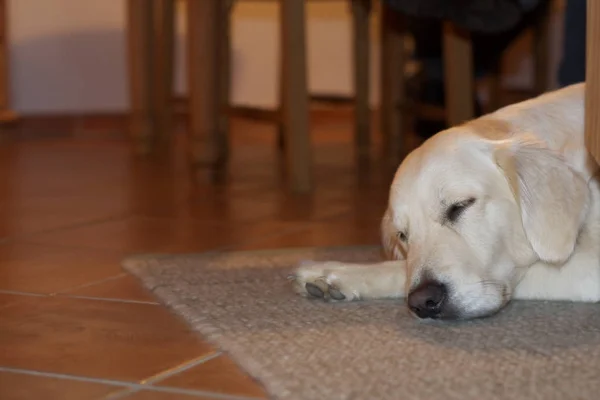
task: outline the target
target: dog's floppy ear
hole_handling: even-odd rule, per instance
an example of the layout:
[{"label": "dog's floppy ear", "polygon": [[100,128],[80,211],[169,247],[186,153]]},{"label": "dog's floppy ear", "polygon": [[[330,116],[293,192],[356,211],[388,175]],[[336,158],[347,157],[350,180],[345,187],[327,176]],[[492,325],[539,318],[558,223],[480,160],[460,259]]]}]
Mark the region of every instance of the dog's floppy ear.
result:
[{"label": "dog's floppy ear", "polygon": [[586,214],[590,195],[588,186],[583,177],[572,169],[560,155],[550,150],[537,141],[519,141],[509,140],[495,146],[495,161],[504,172],[510,185],[520,210],[524,231],[533,249],[541,260],[550,263],[563,263],[569,258],[574,249],[581,226]]},{"label": "dog's floppy ear", "polygon": [[387,258],[391,260],[402,260],[406,259],[406,255],[398,237],[398,233],[395,228],[392,220],[391,213],[388,208],[383,217],[381,223],[381,235],[383,250]]}]

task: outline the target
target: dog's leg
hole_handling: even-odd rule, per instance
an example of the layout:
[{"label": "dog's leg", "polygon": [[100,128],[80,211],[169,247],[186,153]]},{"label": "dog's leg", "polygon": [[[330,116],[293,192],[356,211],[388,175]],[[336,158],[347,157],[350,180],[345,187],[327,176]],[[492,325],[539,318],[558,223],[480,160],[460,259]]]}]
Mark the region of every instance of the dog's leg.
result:
[{"label": "dog's leg", "polygon": [[575,254],[564,266],[550,266],[542,264],[537,264],[529,268],[515,289],[513,298],[518,299],[596,302],[600,301],[600,272],[597,259],[587,254]]},{"label": "dog's leg", "polygon": [[370,264],[353,264],[337,262],[312,262],[302,264],[290,278],[297,293],[306,297],[320,298],[325,300],[342,301],[349,301],[373,299],[400,298],[405,296],[406,272],[405,261],[399,260]]}]

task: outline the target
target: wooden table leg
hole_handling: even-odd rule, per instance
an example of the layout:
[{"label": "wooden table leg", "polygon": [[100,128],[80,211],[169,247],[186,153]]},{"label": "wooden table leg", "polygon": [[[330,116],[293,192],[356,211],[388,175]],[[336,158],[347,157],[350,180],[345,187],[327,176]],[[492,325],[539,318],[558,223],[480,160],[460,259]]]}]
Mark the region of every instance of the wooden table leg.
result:
[{"label": "wooden table leg", "polygon": [[489,106],[486,112],[492,112],[498,110],[501,106],[501,86],[502,81],[501,66],[501,59],[493,65],[488,78],[489,84]]},{"label": "wooden table leg", "polygon": [[585,142],[588,149],[597,162],[600,162],[600,115],[598,111],[600,107],[600,1],[591,0],[587,0],[586,51],[586,79],[585,102]]},{"label": "wooden table leg", "polygon": [[284,78],[283,69],[285,65],[285,61],[284,59],[286,52],[283,45],[283,40],[280,40],[280,45],[279,47],[280,55],[279,67],[280,66],[279,74],[280,72],[278,93],[279,105],[277,125],[277,146],[280,151],[285,152],[286,146],[286,141],[285,124],[283,118],[283,112],[285,100],[286,87],[286,83]]},{"label": "wooden table leg", "polygon": [[153,21],[154,9],[152,1],[144,0],[128,0],[127,6],[128,18],[128,45],[131,121],[130,127],[135,153],[146,154],[151,152],[156,133],[154,119],[152,111],[154,95],[153,90],[154,69],[153,56]]},{"label": "wooden table leg", "polygon": [[404,48],[404,42],[402,20],[400,15],[389,8],[385,3],[381,2],[380,24],[381,32],[380,42],[381,46],[380,77],[380,108],[381,128],[383,139],[384,158],[388,159],[392,166],[397,166],[406,151],[406,144],[404,116],[401,109],[405,104],[406,91],[405,86],[405,72],[406,56]]},{"label": "wooden table leg", "polygon": [[219,36],[220,40],[219,54],[220,60],[219,100],[220,108],[218,145],[220,149],[221,158],[224,163],[229,159],[229,113],[231,94],[231,16],[235,2],[235,0],[223,0],[219,2],[220,27],[219,25],[220,32]]},{"label": "wooden table leg", "polygon": [[220,98],[219,69],[221,62],[219,55],[219,26],[221,22],[219,16],[220,0],[187,1],[188,56],[188,78],[190,116],[189,129],[189,144],[192,161],[195,166],[217,167],[222,163],[224,155],[220,135]]},{"label": "wooden table leg", "polygon": [[312,155],[309,131],[309,104],[308,100],[305,33],[305,2],[296,0],[283,0],[281,6],[281,32],[282,47],[285,52],[282,74],[285,82],[283,109],[283,118],[285,129],[286,156],[291,187],[294,192],[306,192],[311,191],[313,186],[312,171]]},{"label": "wooden table leg", "polygon": [[355,142],[358,154],[363,155],[368,154],[370,145],[370,109],[369,105],[370,95],[370,31],[369,27],[371,6],[371,0],[352,0],[353,31],[354,35],[353,39],[354,49],[354,80],[355,102]]},{"label": "wooden table leg", "polygon": [[10,81],[9,66],[9,48],[8,31],[7,27],[8,21],[6,10],[7,5],[5,0],[0,0],[0,129],[6,124],[16,121],[19,117],[11,108],[9,96]]},{"label": "wooden table leg", "polygon": [[469,35],[458,29],[454,25],[445,21],[443,35],[444,63],[444,74],[446,106],[449,126],[455,126],[474,118],[474,100],[475,92],[474,83],[473,64],[472,45]]},{"label": "wooden table leg", "polygon": [[549,83],[550,45],[550,21],[552,2],[548,2],[550,3],[543,5],[544,9],[540,10],[539,20],[534,24],[533,29],[534,81],[534,90],[536,95],[539,95],[547,91]]},{"label": "wooden table leg", "polygon": [[168,147],[172,138],[173,128],[173,75],[174,53],[175,29],[175,0],[155,0],[155,37],[156,43],[155,47],[156,53],[153,60],[155,64],[155,80],[154,84],[156,84],[154,110],[156,129],[156,141],[158,146],[163,147]]}]

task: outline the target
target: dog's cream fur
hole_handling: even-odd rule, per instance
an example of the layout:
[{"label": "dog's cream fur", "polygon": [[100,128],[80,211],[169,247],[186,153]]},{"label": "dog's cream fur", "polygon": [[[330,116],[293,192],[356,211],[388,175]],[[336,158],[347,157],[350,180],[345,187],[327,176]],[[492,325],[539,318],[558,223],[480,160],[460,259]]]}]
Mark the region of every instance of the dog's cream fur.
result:
[{"label": "dog's cream fur", "polygon": [[[306,283],[320,287],[319,297],[346,301],[404,297],[426,275],[444,283],[448,288],[448,299],[455,311],[451,318],[465,319],[489,315],[499,310],[512,298],[600,302],[600,190],[595,176],[598,167],[586,150],[584,144],[584,84],[577,84],[502,109],[436,135],[410,154],[401,164],[391,185],[388,209],[382,220],[382,242],[389,260],[372,266],[333,262],[302,264],[294,275],[294,286],[299,294],[310,296]],[[457,221],[449,222],[445,216],[449,206],[475,198],[472,205],[464,209]]]}]

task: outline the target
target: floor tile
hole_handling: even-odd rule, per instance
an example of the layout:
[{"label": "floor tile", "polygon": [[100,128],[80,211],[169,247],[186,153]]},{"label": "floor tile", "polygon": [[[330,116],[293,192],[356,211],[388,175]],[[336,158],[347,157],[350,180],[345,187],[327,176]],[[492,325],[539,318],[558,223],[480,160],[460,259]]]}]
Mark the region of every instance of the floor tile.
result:
[{"label": "floor tile", "polygon": [[137,217],[52,232],[32,236],[27,240],[33,243],[37,243],[120,251],[131,253],[152,252],[197,252],[213,250],[239,243],[252,238],[270,236],[290,227],[284,223],[268,221],[252,224],[218,224],[188,220],[180,220]]},{"label": "floor tile", "polygon": [[261,386],[244,372],[226,355],[222,355],[178,374],[158,382],[157,385],[208,391],[228,394],[261,398],[266,398],[267,396]]},{"label": "floor tile", "polygon": [[0,293],[0,308],[18,301],[22,301],[30,298],[30,296],[28,296],[13,294]]},{"label": "floor tile", "polygon": [[0,308],[0,365],[10,367],[99,378],[137,381],[175,367],[188,360],[210,354],[215,350],[190,331],[184,323],[164,308],[151,305],[51,297],[44,297]]},{"label": "floor tile", "polygon": [[35,399],[54,400],[90,400],[101,399],[106,395],[114,391],[115,386],[71,380],[9,372],[0,372],[0,398],[4,400],[31,400]]},{"label": "floor tile", "polygon": [[[190,171],[185,154],[185,135],[173,134],[174,146],[168,154],[140,158],[132,156],[127,136],[119,137],[119,126],[127,119],[81,118],[73,126],[45,120],[33,126],[19,125],[24,134],[0,147],[0,240],[5,239],[0,246],[0,289],[37,293],[67,292],[49,298],[0,293],[0,365],[101,378],[137,381],[166,372],[214,351],[173,314],[158,305],[89,299],[155,301],[129,274],[112,280],[121,273],[120,260],[127,254],[149,252],[201,252],[225,247],[250,249],[307,246],[379,244],[379,221],[387,200],[391,172],[375,155],[369,163],[357,163],[353,152],[351,111],[332,118],[328,113],[312,119],[311,127],[314,155],[315,192],[308,195],[290,194],[286,178],[285,160],[276,143],[276,126],[232,117],[232,152],[226,175],[217,180],[205,171]],[[225,356],[220,356],[156,384],[236,395],[264,396],[262,389]],[[25,398],[95,399],[95,385],[35,377],[14,379],[17,388],[29,390]],[[131,400],[179,400],[203,398],[145,390],[124,397]],[[3,391],[7,377],[0,377],[0,399],[8,398]],[[377,145],[380,137],[375,120],[373,142]],[[101,398],[105,387],[98,387]]]},{"label": "floor tile", "polygon": [[133,301],[152,302],[157,303],[158,301],[148,290],[143,287],[137,279],[129,275],[125,275],[120,277],[70,291],[64,292],[61,295],[70,296],[81,296],[97,298],[102,298],[114,300],[124,300]]},{"label": "floor tile", "polygon": [[320,220],[351,211],[350,205],[336,199],[334,192],[325,190],[311,195],[290,195],[273,190],[265,190],[258,188],[239,196],[233,195],[229,192],[223,193],[197,193],[182,203],[173,216],[180,218],[192,218],[204,221],[237,223],[235,222],[250,222],[270,220],[283,222]]},{"label": "floor tile", "polygon": [[101,198],[91,195],[74,194],[59,194],[46,196],[42,195],[35,195],[31,197],[17,197],[3,203],[3,207],[0,211],[0,236],[7,237],[24,236],[29,234],[57,229],[126,215],[128,211],[128,205],[116,198]]},{"label": "floor tile", "polygon": [[237,250],[255,250],[297,247],[330,246],[345,246],[378,245],[380,242],[380,224],[377,220],[369,221],[355,221],[348,219],[342,218],[325,222],[316,222],[298,225],[298,229],[292,232],[284,233],[280,235],[263,240],[259,238],[253,241],[248,241],[234,248]]},{"label": "floor tile", "polygon": [[123,257],[122,253],[87,249],[80,249],[57,246],[40,245],[9,242],[0,245],[0,290],[8,290],[39,293],[53,293],[114,276],[123,272],[120,267],[120,262]]}]

